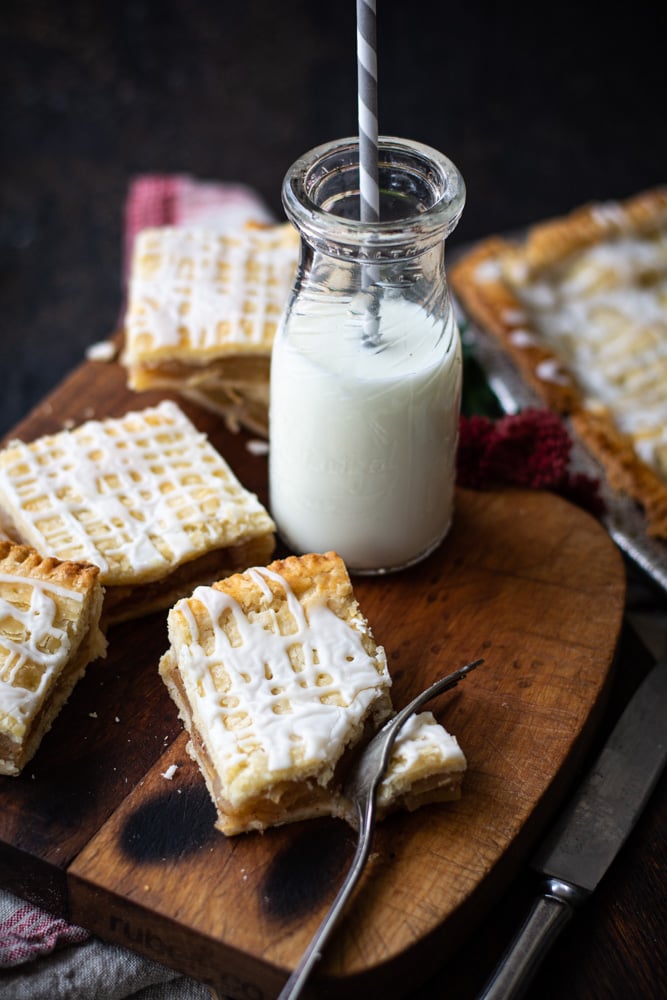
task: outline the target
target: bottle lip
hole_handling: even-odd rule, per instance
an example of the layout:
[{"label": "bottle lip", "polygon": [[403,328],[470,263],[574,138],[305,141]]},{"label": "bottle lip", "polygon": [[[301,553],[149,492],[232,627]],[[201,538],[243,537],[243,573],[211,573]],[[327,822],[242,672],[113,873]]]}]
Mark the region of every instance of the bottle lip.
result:
[{"label": "bottle lip", "polygon": [[434,148],[419,142],[390,136],[380,136],[378,141],[380,174],[391,170],[403,174],[408,183],[413,177],[428,195],[428,200],[403,217],[369,222],[335,213],[329,206],[335,198],[325,197],[328,186],[347,179],[341,190],[358,199],[358,176],[359,150],[358,137],[343,138],[318,145],[296,160],[285,175],[282,190],[283,205],[288,216],[310,242],[326,246],[329,252],[372,258],[384,257],[383,251],[400,247],[408,254],[422,252],[426,246],[449,235],[458,223],[465,203],[466,191],[461,173],[449,158]]}]

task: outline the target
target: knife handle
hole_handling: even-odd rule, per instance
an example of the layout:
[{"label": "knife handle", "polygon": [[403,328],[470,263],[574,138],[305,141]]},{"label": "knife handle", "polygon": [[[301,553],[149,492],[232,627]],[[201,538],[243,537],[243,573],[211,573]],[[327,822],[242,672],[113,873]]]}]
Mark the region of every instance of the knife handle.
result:
[{"label": "knife handle", "polygon": [[570,884],[557,879],[547,879],[545,894],[536,900],[526,920],[500,961],[479,1000],[516,1000],[524,994],[544,957],[561,931],[574,913],[576,907],[590,894]]}]

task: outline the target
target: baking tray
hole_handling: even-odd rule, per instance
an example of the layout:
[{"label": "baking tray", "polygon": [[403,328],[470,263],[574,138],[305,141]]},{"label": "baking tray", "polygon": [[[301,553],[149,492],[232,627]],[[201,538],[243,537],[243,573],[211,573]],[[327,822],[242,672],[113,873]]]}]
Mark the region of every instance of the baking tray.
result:
[{"label": "baking tray", "polygon": [[[600,493],[606,508],[602,520],[611,536],[624,554],[659,587],[667,593],[667,543],[648,536],[645,517],[637,504],[629,498],[611,490],[607,483],[604,470],[579,439],[570,422],[565,419],[573,443],[571,460],[573,470],[584,473],[600,481]],[[544,407],[544,403],[524,381],[511,360],[498,345],[494,337],[469,318],[454,296],[454,302],[464,342],[480,365],[501,408],[508,415],[531,406]]]}]

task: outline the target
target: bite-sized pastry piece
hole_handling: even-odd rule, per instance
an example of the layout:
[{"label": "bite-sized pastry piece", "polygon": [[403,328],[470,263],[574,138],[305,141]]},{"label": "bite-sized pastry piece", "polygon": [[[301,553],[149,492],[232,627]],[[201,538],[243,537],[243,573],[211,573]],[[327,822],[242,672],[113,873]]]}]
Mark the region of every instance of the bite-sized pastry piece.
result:
[{"label": "bite-sized pastry piece", "polygon": [[29,547],[0,541],[0,774],[17,776],[36,752],[43,738],[91,661],[106,654],[106,641],[99,627],[103,596],[98,570],[95,566],[43,557]]},{"label": "bite-sized pastry piece", "polygon": [[268,429],[268,398],[271,349],[278,322],[290,292],[296,268],[300,238],[291,224],[249,225],[229,235],[200,228],[161,227],[144,230],[137,237],[131,266],[123,358],[130,387],[136,390],[163,388],[177,391],[221,414],[234,431],[241,425],[266,436]]},{"label": "bite-sized pastry piece", "polygon": [[217,812],[217,828],[230,835],[335,812],[340,773],[350,750],[373,734],[391,713],[390,682],[384,649],[377,645],[357,602],[344,562],[334,553],[287,558],[223,580],[177,603],[168,615],[170,648],[161,660],[160,671],[190,735],[189,750],[202,771]]},{"label": "bite-sized pastry piece", "polygon": [[275,542],[273,522],[256,496],[245,489],[213,446],[172,401],[164,401],[160,405],[120,417],[90,422],[28,443],[13,441],[0,454],[0,502],[6,529],[13,539],[31,545],[44,556],[88,562],[99,567],[101,581],[106,590],[103,613],[104,624],[141,615],[171,605],[199,583],[208,582],[270,558]]},{"label": "bite-sized pastry piece", "polygon": [[[413,811],[426,804],[458,799],[461,795],[461,786],[468,763],[457,741],[435,718],[431,712],[423,712],[411,717],[403,726],[397,737],[388,768],[378,789],[377,805],[379,818],[401,807]],[[351,808],[346,818],[354,825],[356,821]]]},{"label": "bite-sized pastry piece", "polygon": [[586,205],[567,216],[532,227],[523,241],[514,242],[496,237],[481,242],[451,269],[451,283],[465,310],[481,327],[494,335],[526,381],[549,407],[563,415],[571,415],[577,432],[605,469],[610,485],[643,505],[649,533],[667,539],[667,187],[642,193],[623,202]]}]

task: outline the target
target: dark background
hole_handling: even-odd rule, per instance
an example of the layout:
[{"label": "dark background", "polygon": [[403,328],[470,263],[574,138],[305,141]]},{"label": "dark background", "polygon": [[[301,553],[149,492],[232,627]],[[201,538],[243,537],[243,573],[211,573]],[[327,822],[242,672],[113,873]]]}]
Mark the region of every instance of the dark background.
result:
[{"label": "dark background", "polygon": [[[0,435],[6,432],[82,358],[85,346],[107,337],[117,325],[121,303],[122,210],[130,178],[145,171],[184,172],[203,179],[243,180],[256,188],[276,213],[281,213],[280,186],[285,171],[296,157],[316,144],[356,132],[355,0],[216,0],[71,0],[3,0],[0,11],[1,153],[0,261],[0,362],[5,383],[0,396]],[[461,224],[450,241],[459,243],[565,211],[586,200],[623,197],[667,179],[665,118],[667,5],[640,1],[614,8],[601,4],[443,2],[378,0],[379,118],[382,132],[423,141],[446,152],[463,171],[469,197]]]}]

